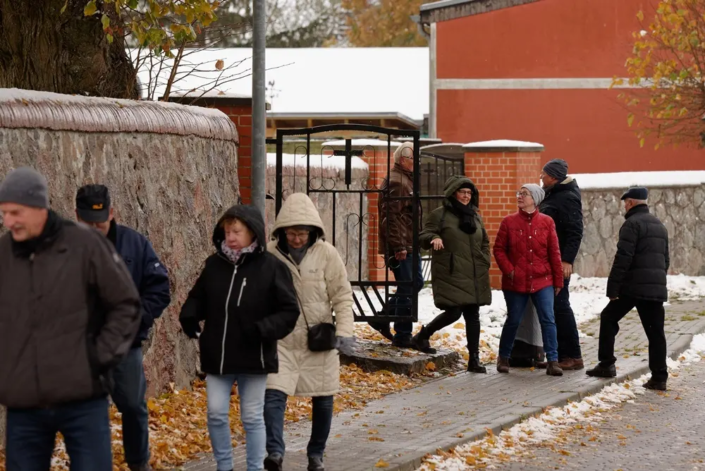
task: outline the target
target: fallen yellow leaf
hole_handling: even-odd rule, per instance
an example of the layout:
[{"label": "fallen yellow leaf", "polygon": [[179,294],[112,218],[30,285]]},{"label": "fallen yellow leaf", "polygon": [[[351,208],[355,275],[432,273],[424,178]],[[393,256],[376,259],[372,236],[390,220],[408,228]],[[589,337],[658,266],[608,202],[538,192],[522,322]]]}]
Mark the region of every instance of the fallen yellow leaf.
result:
[{"label": "fallen yellow leaf", "polygon": [[381,459],[375,464],[375,468],[385,468],[389,467],[389,463],[388,463],[382,459]]}]

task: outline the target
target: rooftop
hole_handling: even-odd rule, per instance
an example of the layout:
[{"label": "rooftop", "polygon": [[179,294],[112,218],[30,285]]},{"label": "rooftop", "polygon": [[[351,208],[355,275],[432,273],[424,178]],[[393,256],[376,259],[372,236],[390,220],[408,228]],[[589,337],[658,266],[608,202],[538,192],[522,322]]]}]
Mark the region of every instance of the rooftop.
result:
[{"label": "rooftop", "polygon": [[[303,48],[279,49],[271,48],[266,50],[266,96],[273,113],[396,113],[411,120],[421,120],[429,111],[429,48],[419,48]],[[211,93],[217,98],[221,92],[236,99],[251,95],[252,48],[227,48],[198,51],[191,54],[182,62],[182,67],[198,65],[199,72],[183,78],[175,84],[176,90],[172,95],[200,88],[201,92],[190,92],[189,96],[198,97],[206,89],[212,88],[212,82],[222,71],[216,69],[216,62],[223,59],[226,70],[222,77],[234,75],[231,82],[218,84],[216,92]],[[163,67],[156,96],[161,96],[171,68]],[[139,74],[140,80],[146,86],[149,79],[149,71],[143,67]]]},{"label": "rooftop", "polygon": [[485,13],[505,8],[522,5],[535,2],[541,0],[442,0],[424,4],[420,8],[421,13],[420,18],[422,23],[426,24],[452,20],[463,17]]}]

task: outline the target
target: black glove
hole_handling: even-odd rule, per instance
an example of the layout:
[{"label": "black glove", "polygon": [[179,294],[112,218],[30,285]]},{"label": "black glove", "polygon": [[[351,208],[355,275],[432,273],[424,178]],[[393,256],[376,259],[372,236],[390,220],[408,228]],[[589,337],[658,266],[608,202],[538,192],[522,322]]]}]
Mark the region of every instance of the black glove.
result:
[{"label": "black glove", "polygon": [[191,339],[198,339],[200,335],[201,331],[200,325],[198,321],[194,319],[182,319],[181,324],[183,332]]}]

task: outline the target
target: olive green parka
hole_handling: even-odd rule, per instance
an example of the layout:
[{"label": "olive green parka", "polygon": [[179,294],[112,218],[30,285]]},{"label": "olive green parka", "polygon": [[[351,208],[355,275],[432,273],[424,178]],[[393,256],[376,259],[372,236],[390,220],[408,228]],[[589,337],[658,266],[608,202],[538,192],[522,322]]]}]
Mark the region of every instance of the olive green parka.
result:
[{"label": "olive green parka", "polygon": [[435,305],[441,309],[473,304],[482,305],[491,305],[491,293],[489,271],[491,260],[490,255],[489,240],[481,216],[476,213],[477,230],[471,235],[458,228],[461,220],[456,213],[450,201],[461,187],[470,187],[473,192],[470,204],[477,209],[479,205],[479,193],[473,182],[465,176],[456,175],[449,178],[444,187],[445,199],[442,206],[431,212],[425,222],[420,238],[421,248],[428,250],[432,249],[431,241],[440,237],[445,247],[438,251],[432,250],[432,285]]}]

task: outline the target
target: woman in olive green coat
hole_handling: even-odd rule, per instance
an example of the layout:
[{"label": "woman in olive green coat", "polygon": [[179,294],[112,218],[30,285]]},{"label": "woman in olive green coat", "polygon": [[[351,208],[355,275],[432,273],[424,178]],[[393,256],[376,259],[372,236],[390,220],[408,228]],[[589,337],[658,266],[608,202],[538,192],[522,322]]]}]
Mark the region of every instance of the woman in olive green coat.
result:
[{"label": "woman in olive green coat", "polygon": [[432,282],[435,307],[445,310],[419,332],[413,339],[416,348],[422,351],[433,352],[429,340],[433,333],[457,321],[462,315],[465,319],[469,356],[468,371],[486,374],[486,369],[479,361],[479,338],[480,334],[479,307],[491,304],[491,293],[489,273],[490,260],[489,240],[482,219],[478,213],[479,194],[474,184],[469,178],[457,175],[449,178],[444,187],[445,199],[442,206],[431,212],[426,221],[420,237],[421,246],[427,250],[432,249]]}]

